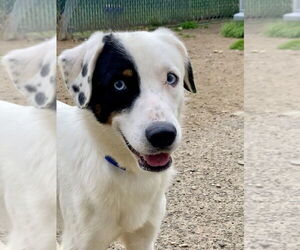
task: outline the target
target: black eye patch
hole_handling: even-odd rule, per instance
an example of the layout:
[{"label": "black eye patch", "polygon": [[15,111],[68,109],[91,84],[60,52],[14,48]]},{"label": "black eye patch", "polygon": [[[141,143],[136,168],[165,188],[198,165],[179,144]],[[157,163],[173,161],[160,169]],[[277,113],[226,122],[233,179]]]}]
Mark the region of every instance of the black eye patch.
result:
[{"label": "black eye patch", "polygon": [[[104,37],[104,46],[96,62],[96,63],[92,79],[92,92],[90,101],[88,106],[93,112],[99,122],[103,123],[107,123],[111,120],[111,116],[117,112],[130,108],[140,93],[140,79],[133,59],[118,40],[111,34]],[[115,88],[115,83],[121,80],[125,83],[126,87],[121,91]]]}]

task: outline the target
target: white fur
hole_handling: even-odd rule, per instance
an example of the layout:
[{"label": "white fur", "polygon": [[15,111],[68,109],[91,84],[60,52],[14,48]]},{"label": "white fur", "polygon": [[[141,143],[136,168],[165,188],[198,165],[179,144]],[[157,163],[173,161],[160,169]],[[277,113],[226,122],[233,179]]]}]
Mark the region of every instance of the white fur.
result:
[{"label": "white fur", "polygon": [[0,136],[1,138],[0,151],[0,231],[8,234],[8,242],[7,246],[9,250],[50,250],[55,248],[56,214],[56,199],[55,195],[56,191],[56,148],[55,125],[55,112],[52,110],[42,110],[31,107],[26,107],[0,101],[0,117],[1,123]]},{"label": "white fur", "polygon": [[[50,41],[30,48],[13,51],[3,58],[8,72],[28,101],[33,102],[35,93],[42,91],[48,99],[44,105],[34,105],[44,109],[28,106],[22,106],[6,102],[0,101],[0,136],[1,140],[0,149],[0,233],[7,237],[0,244],[0,249],[11,250],[53,250],[56,246],[56,122],[55,110],[44,108],[55,99],[55,87],[49,76],[55,75],[55,67],[49,67],[50,71],[47,77],[40,77],[41,62],[49,63],[49,65],[55,65],[55,40]],[[36,92],[28,92],[24,86],[29,83],[38,87]],[[17,70],[17,74],[11,73]]]},{"label": "white fur", "polygon": [[[186,76],[185,65],[187,58],[186,50],[181,42],[168,30],[162,29],[154,32],[128,32],[114,34],[122,43],[127,51],[129,51],[135,62],[141,79],[141,93],[134,104],[130,111],[118,113],[113,117],[111,126],[100,124],[89,110],[72,107],[62,103],[58,103],[58,170],[60,211],[62,215],[63,227],[62,243],[64,250],[106,250],[111,242],[119,238],[123,241],[127,250],[154,250],[154,245],[165,210],[165,193],[174,172],[173,167],[163,172],[157,173],[147,172],[139,167],[136,158],[125,144],[119,132],[120,129],[131,145],[142,154],[152,154],[151,150],[145,137],[145,128],[154,121],[166,121],[172,123],[177,129],[178,135],[171,151],[175,150],[181,140],[180,121],[181,108],[183,103],[183,81]],[[103,33],[97,33],[89,40],[75,48],[63,52],[59,59],[60,66],[63,74],[68,73],[68,85],[80,78],[82,61],[89,62],[89,77],[95,66],[95,56],[101,52]],[[178,87],[173,87],[165,84],[166,76],[169,71],[176,73],[179,78]],[[120,166],[126,168],[126,172],[111,165],[104,158],[106,154],[116,158]],[[94,91],[89,87],[84,87],[84,91]],[[63,59],[70,64],[64,67]]]},{"label": "white fur", "polygon": [[[64,229],[63,240],[63,249],[106,249],[111,242],[120,236],[125,237],[125,232],[134,232],[146,226],[150,234],[144,240],[149,242],[142,242],[138,249],[152,249],[154,239],[159,227],[165,208],[164,196],[171,171],[159,174],[147,172],[137,168],[135,160],[129,152],[119,135],[111,127],[100,125],[89,111],[83,110],[60,103],[58,107],[58,154],[59,164],[58,169],[60,205],[63,216]],[[121,165],[131,167],[124,171],[108,164],[104,158],[107,153],[119,160]]]}]

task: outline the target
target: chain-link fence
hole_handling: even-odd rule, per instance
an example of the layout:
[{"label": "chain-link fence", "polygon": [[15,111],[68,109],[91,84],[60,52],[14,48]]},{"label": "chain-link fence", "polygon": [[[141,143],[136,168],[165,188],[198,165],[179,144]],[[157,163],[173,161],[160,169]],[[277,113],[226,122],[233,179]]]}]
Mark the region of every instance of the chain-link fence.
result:
[{"label": "chain-link fence", "polygon": [[56,25],[56,2],[51,0],[0,0],[0,35],[8,38],[12,38],[16,36],[21,36],[27,33],[34,32],[42,32],[55,31]]},{"label": "chain-link fence", "polygon": [[80,31],[103,29],[121,29],[128,28],[140,25],[156,25],[177,23],[188,20],[196,20],[232,17],[234,13],[238,12],[239,8],[239,0],[149,0],[105,0],[101,1],[93,0],[58,0],[58,8],[60,9],[61,19],[60,25],[62,33],[70,33]]},{"label": "chain-link fence", "polygon": [[244,0],[245,4],[245,14],[247,18],[258,18],[262,17],[265,18],[269,17],[272,18],[276,17],[280,17],[284,14],[288,13],[292,11],[293,1],[294,0]]},{"label": "chain-link fence", "polygon": [[[7,31],[15,33],[21,33],[53,30],[56,26],[58,32],[65,35],[77,32],[90,31],[102,29],[126,29],[142,25],[158,25],[178,23],[189,20],[196,20],[226,18],[231,17],[239,11],[239,0],[0,0],[0,33]],[[292,0],[244,0],[245,8],[245,15],[248,17],[273,17],[280,16],[292,10]]]}]

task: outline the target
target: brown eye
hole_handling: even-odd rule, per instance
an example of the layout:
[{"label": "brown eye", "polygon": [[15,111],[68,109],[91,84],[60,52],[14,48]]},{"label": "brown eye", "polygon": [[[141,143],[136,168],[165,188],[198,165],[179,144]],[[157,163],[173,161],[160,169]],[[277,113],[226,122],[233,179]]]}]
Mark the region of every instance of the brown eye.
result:
[{"label": "brown eye", "polygon": [[172,85],[170,86],[174,86],[176,85],[178,81],[178,77],[173,73],[169,72],[167,75],[167,84]]},{"label": "brown eye", "polygon": [[127,87],[124,81],[123,80],[119,80],[114,83],[114,88],[118,91],[122,91],[126,89],[127,89]]}]

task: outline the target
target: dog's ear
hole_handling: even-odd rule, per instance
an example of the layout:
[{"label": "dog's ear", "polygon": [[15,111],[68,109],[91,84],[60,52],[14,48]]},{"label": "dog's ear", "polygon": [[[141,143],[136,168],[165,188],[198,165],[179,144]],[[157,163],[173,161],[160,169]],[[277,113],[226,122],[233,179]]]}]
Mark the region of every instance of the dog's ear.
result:
[{"label": "dog's ear", "polygon": [[96,61],[103,47],[104,43],[103,38],[104,38],[104,34],[100,32],[96,32],[86,41],[80,45],[74,48],[66,50],[62,52],[58,59],[58,63],[63,76],[64,81],[69,91],[73,97],[75,102],[78,106],[82,108],[86,107],[89,102],[91,96],[92,86],[92,79]]},{"label": "dog's ear", "polygon": [[185,69],[184,84],[184,88],[189,91],[193,93],[196,93],[196,88],[195,86],[193,72],[191,64],[189,58],[187,50],[185,46],[181,40],[170,30],[166,28],[160,28],[154,31],[154,32],[162,38],[166,40],[171,44],[175,45],[182,55],[185,61]]},{"label": "dog's ear", "polygon": [[185,71],[184,84],[184,88],[189,91],[193,93],[195,93],[197,92],[194,81],[193,70],[189,59],[188,59],[185,65]]},{"label": "dog's ear", "polygon": [[55,104],[56,89],[55,85],[56,69],[56,37],[50,40],[28,48],[14,50],[5,55],[2,61],[11,79],[17,88],[34,107],[43,108],[53,107]]}]

